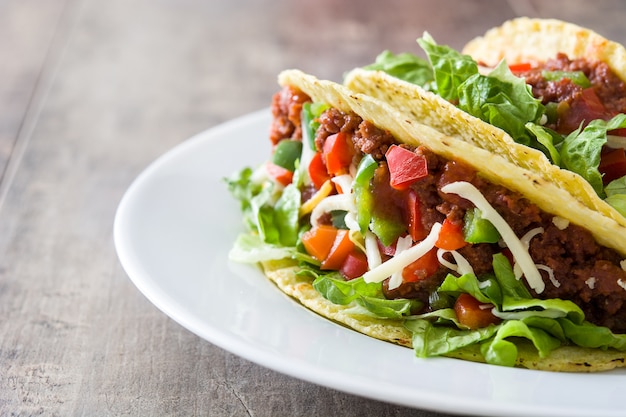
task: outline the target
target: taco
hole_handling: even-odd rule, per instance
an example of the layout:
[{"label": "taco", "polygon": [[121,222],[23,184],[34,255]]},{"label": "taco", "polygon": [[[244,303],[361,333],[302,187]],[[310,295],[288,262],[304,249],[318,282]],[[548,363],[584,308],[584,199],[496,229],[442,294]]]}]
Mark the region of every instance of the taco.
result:
[{"label": "taco", "polygon": [[[493,144],[477,135],[472,141],[410,116],[392,100],[382,100],[291,69],[278,76],[282,89],[272,99],[271,160],[256,169],[246,168],[227,180],[231,191],[240,202],[248,232],[239,237],[229,255],[232,260],[262,264],[264,273],[284,292],[320,315],[376,338],[413,348],[418,357],[445,356],[500,365],[559,371],[601,371],[623,366],[626,355],[626,323],[623,319],[626,281],[624,253],[617,249],[622,240],[608,235],[624,235],[626,227],[581,201],[560,183],[548,179],[533,167],[515,163],[513,156],[492,151]],[[601,308],[608,305],[620,306],[611,314]]]}]

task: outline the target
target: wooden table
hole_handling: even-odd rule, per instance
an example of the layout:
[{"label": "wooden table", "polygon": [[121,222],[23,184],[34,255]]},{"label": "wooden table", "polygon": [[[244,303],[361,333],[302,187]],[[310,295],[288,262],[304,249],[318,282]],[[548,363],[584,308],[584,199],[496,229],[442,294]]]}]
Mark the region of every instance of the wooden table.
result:
[{"label": "wooden table", "polygon": [[538,0],[430,1],[399,0],[346,2],[326,0],[296,2],[261,0],[210,1],[190,0],[2,0],[0,10],[0,415],[92,416],[155,415],[267,416],[271,415],[412,416],[443,416],[433,411],[415,410],[354,396],[291,378],[236,357],[187,331],[156,309],[132,284],[117,260],[111,232],[116,206],[130,183],[150,162],[190,136],[226,120],[268,106],[279,70],[294,66],[323,78],[339,80],[345,70],[371,62],[382,49],[418,51],[414,40],[427,30],[440,42],[459,48],[468,40],[507,19],[520,15],[555,17],[588,26],[617,41],[626,42],[626,7],[622,1],[542,1]]}]

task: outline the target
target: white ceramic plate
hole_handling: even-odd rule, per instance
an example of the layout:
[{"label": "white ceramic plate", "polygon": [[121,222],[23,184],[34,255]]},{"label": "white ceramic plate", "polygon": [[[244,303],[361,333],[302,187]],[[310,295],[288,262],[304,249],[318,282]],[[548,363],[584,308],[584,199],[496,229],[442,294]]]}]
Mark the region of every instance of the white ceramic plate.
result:
[{"label": "white ceramic plate", "polygon": [[425,359],[415,358],[411,350],[372,339],[334,324],[308,311],[278,291],[255,267],[230,263],[226,256],[234,239],[242,230],[238,204],[230,196],[222,179],[246,165],[256,166],[271,152],[267,135],[270,118],[268,110],[264,110],[213,128],[183,143],[157,160],[136,179],[120,203],[115,220],[115,243],[121,263],[139,290],[163,312],[197,335],[237,355],[277,371],[318,384],[359,395],[398,404],[443,412],[497,416],[626,416],[623,391],[626,386],[626,370],[597,374],[563,374],[504,368],[443,358]]}]

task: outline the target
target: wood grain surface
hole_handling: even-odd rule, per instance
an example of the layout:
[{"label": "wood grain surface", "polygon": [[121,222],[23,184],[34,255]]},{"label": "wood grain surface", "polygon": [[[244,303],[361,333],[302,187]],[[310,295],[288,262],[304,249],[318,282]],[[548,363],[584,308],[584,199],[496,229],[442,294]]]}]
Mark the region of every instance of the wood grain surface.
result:
[{"label": "wood grain surface", "polygon": [[626,5],[621,1],[440,0],[434,1],[397,0],[344,2],[337,0],[300,1],[242,0],[226,1],[178,0],[0,0],[0,416],[316,416],[445,416],[433,410],[412,409],[350,395],[288,377],[239,358],[190,333],[156,309],[132,284],[118,262],[112,238],[112,225],[117,205],[130,183],[151,161],[192,135],[231,118],[268,106],[280,70],[293,66],[325,78],[340,80],[344,70],[369,63],[383,49],[418,51],[414,41],[427,29],[440,42],[459,48],[470,38],[517,15],[561,18],[590,27],[619,42],[626,43]]}]

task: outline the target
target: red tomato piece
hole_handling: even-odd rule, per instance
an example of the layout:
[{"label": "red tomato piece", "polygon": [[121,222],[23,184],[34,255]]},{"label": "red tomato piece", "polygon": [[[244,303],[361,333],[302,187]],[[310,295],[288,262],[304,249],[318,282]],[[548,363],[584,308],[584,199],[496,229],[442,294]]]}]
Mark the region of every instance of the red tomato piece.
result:
[{"label": "red tomato piece", "polygon": [[626,154],[624,149],[618,148],[601,154],[601,158],[599,166],[599,171],[603,174],[603,182],[605,185],[614,180],[623,177],[626,173]]},{"label": "red tomato piece", "polygon": [[414,282],[425,279],[433,275],[439,269],[440,265],[437,255],[437,249],[433,249],[403,269],[402,274],[403,282]]},{"label": "red tomato piece", "polygon": [[308,170],[310,178],[315,188],[319,190],[326,181],[330,179],[330,175],[328,173],[321,154],[317,151],[310,162]]},{"label": "red tomato piece", "polygon": [[337,235],[338,229],[329,225],[319,225],[303,233],[302,238],[302,242],[307,252],[318,260],[323,261],[327,258],[334,244]]},{"label": "red tomato piece", "polygon": [[417,193],[411,189],[408,193],[406,201],[406,217],[407,229],[414,242],[418,242],[424,239],[428,233],[422,223],[420,207],[421,205]]},{"label": "red tomato piece", "polygon": [[341,274],[348,280],[360,277],[368,271],[368,264],[366,255],[362,252],[358,250],[354,250],[349,253],[340,269]]},{"label": "red tomato piece", "polygon": [[340,131],[339,133],[329,136],[324,143],[323,148],[323,154],[324,160],[328,174],[333,175],[340,175],[348,172],[351,163],[353,158],[354,150],[351,140],[348,135]]},{"label": "red tomato piece", "polygon": [[593,88],[587,88],[582,91],[581,96],[573,101],[570,106],[563,106],[567,110],[560,114],[557,123],[557,130],[561,133],[569,133],[577,129],[581,123],[586,126],[590,121],[597,119],[608,119],[612,116],[607,110],[600,100]]},{"label": "red tomato piece", "polygon": [[278,165],[274,164],[270,162],[267,162],[266,167],[267,172],[270,177],[277,182],[285,186],[291,184],[293,177],[293,172],[290,171]]},{"label": "red tomato piece", "polygon": [[463,232],[463,225],[460,223],[454,223],[448,219],[445,219],[442,226],[439,236],[435,244],[436,247],[446,250],[450,250],[450,251],[459,249],[467,245],[467,243],[464,239]]},{"label": "red tomato piece", "polygon": [[509,70],[513,73],[518,73],[530,71],[532,67],[530,63],[519,63],[517,64],[513,64],[509,65]]},{"label": "red tomato piece", "polygon": [[349,239],[349,230],[339,229],[337,235],[328,255],[321,265],[321,269],[326,270],[339,270],[350,252],[354,250],[354,243]]},{"label": "red tomato piece", "polygon": [[407,189],[411,184],[428,175],[427,162],[425,157],[400,146],[392,145],[388,150],[385,155],[388,165],[390,173],[390,184],[393,188],[401,190]]},{"label": "red tomato piece", "polygon": [[455,313],[460,323],[471,329],[483,328],[496,323],[500,322],[500,319],[493,315],[491,311],[492,305],[480,303],[477,299],[466,293],[462,293],[457,299],[454,306]]}]

